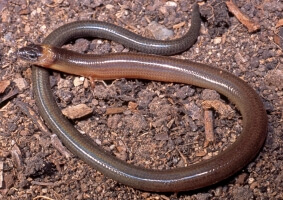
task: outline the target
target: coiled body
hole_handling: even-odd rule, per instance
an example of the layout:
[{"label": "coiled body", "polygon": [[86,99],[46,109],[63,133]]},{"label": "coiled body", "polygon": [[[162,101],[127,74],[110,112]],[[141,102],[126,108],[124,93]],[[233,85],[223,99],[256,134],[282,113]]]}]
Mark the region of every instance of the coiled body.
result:
[{"label": "coiled body", "polygon": [[[50,127],[59,137],[68,148],[86,162],[107,176],[122,183],[141,190],[160,192],[179,191],[187,191],[207,186],[220,181],[232,175],[241,169],[246,165],[256,156],[263,144],[266,137],[267,127],[267,118],[265,110],[261,101],[257,94],[250,86],[240,79],[229,73],[203,64],[159,56],[139,54],[115,54],[99,56],[78,54],[73,52],[49,46],[43,45],[42,49],[49,49],[51,53],[55,56],[45,67],[58,70],[69,73],[73,73],[100,79],[129,78],[135,78],[191,84],[201,87],[213,89],[228,97],[239,109],[243,117],[243,131],[235,143],[228,148],[211,159],[187,167],[167,170],[152,170],[134,166],[120,160],[106,152],[82,136],[62,114],[55,101],[52,94],[49,81],[49,74],[47,70],[39,67],[33,66],[33,85],[37,104],[41,115]],[[82,37],[94,37],[96,33],[89,25],[85,29],[83,24],[76,23],[69,26],[73,29],[67,29],[68,25],[58,29],[53,32],[44,40],[44,44],[56,46],[60,46],[73,38]],[[159,53],[164,54],[170,54],[178,52],[173,46],[162,49]],[[131,47],[132,40],[127,40],[127,45]],[[140,50],[148,52],[143,46]],[[112,39],[107,33],[105,38]],[[98,37],[104,37],[103,34]]]}]

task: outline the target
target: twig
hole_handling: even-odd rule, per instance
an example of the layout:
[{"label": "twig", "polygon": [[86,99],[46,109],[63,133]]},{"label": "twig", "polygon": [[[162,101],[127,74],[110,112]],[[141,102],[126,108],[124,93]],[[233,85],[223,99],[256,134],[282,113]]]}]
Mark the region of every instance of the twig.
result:
[{"label": "twig", "polygon": [[43,122],[37,115],[34,111],[34,110],[29,107],[29,105],[21,101],[16,101],[16,105],[20,108],[21,108],[22,112],[32,119],[32,120],[37,126],[45,135],[49,135],[51,138],[51,142],[52,146],[56,149],[63,155],[67,158],[71,158],[70,154],[62,144],[56,135],[52,134],[48,129]]},{"label": "twig", "polygon": [[260,29],[260,27],[259,23],[258,23],[253,20],[248,16],[241,11],[234,3],[233,0],[230,0],[225,2],[230,12],[234,14],[237,19],[245,26],[247,27],[249,32],[251,33],[256,31]]},{"label": "twig", "polygon": [[4,162],[0,161],[0,188],[4,187],[3,186],[3,180],[4,182],[3,173],[3,163]]},{"label": "twig", "polygon": [[17,88],[11,91],[6,95],[2,98],[0,98],[0,105],[9,99],[10,99],[17,95],[19,91],[18,90]]},{"label": "twig", "polygon": [[185,164],[186,167],[188,164],[187,158],[183,155],[185,154],[181,154],[183,153],[177,148],[179,147],[175,147],[178,152],[183,160]]},{"label": "twig", "polygon": [[38,196],[32,199],[34,200],[41,199],[53,200],[55,200],[46,196]]},{"label": "twig", "polygon": [[206,147],[210,144],[209,143],[213,142],[215,137],[214,138],[213,125],[213,114],[212,110],[206,109],[204,111],[204,120],[205,134],[205,138],[204,147]]},{"label": "twig", "polygon": [[35,181],[31,181],[31,184],[35,185],[48,186],[57,186],[61,184],[62,184],[61,180],[60,182],[52,183],[54,182],[43,182]]},{"label": "twig", "polygon": [[53,134],[52,136],[51,134],[51,142],[52,146],[54,146],[61,154],[67,158],[70,158],[71,156],[69,152],[66,148],[64,145],[63,147],[63,145],[57,136],[58,135]]},{"label": "twig", "polygon": [[51,135],[50,131],[48,129],[43,122],[37,115],[34,111],[35,110],[31,109],[29,105],[21,101],[16,101],[16,105],[21,109],[23,113],[27,115],[28,117],[32,119],[32,120],[37,126],[44,134]]}]

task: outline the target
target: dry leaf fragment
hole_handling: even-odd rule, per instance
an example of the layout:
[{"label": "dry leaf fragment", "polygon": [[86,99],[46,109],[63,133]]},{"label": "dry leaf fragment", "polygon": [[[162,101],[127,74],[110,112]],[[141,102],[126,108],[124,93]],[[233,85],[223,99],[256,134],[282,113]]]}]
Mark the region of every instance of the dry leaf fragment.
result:
[{"label": "dry leaf fragment", "polygon": [[79,104],[75,106],[70,106],[62,110],[62,113],[66,116],[71,119],[75,119],[80,118],[86,116],[91,113],[92,113],[93,109],[84,104]]}]

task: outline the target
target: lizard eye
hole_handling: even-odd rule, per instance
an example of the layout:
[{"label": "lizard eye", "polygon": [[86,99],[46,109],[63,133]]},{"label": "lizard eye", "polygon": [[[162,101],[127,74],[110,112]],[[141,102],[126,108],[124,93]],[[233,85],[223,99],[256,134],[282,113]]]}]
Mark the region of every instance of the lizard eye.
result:
[{"label": "lizard eye", "polygon": [[27,54],[27,56],[30,60],[35,61],[38,59],[38,55],[37,52],[33,51],[35,50],[31,50],[26,52]]},{"label": "lizard eye", "polygon": [[40,46],[36,45],[32,45],[24,47],[20,49],[19,48],[18,54],[21,59],[26,60],[31,62],[35,62],[39,60],[42,54],[42,48]]}]

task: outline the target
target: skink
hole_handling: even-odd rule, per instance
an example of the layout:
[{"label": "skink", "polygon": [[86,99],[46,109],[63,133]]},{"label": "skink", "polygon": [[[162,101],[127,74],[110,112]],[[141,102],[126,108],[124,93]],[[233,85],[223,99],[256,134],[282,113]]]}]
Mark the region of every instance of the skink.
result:
[{"label": "skink", "polygon": [[[107,176],[119,182],[141,190],[160,192],[188,191],[208,186],[227,178],[240,170],[255,158],[264,143],[267,133],[267,116],[262,102],[258,95],[247,83],[235,76],[225,71],[203,64],[167,57],[130,53],[125,54],[121,53],[104,55],[95,55],[81,54],[63,49],[57,48],[72,39],[80,37],[96,37],[97,29],[92,29],[92,22],[78,22],[63,26],[53,32],[44,40],[44,44],[25,47],[19,50],[19,55],[22,59],[34,64],[68,73],[99,79],[134,78],[190,84],[205,88],[213,89],[226,96],[236,105],[243,117],[243,129],[241,134],[233,144],[213,158],[187,167],[165,170],[153,170],[131,165],[102,150],[101,148],[82,136],[62,114],[55,101],[50,87],[48,70],[33,65],[33,85],[37,104],[41,115],[53,132],[55,132],[69,149],[87,163]],[[171,54],[179,52],[173,40],[171,47],[163,47],[159,50],[149,50],[145,45],[137,49],[144,52],[167,54]],[[106,29],[99,29],[99,37],[117,40],[117,38],[112,36]],[[135,38],[126,41],[127,46],[134,48],[136,43],[132,43]],[[192,32],[200,30],[192,28]],[[139,43],[144,43],[142,38]],[[195,5],[194,11],[198,10]]]}]

